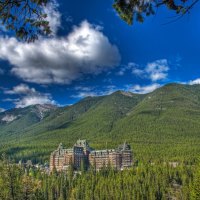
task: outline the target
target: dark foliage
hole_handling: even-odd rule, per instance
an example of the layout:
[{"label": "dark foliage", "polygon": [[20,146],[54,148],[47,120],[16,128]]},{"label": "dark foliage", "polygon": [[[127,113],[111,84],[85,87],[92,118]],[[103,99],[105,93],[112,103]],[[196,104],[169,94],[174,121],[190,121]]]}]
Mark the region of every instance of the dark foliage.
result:
[{"label": "dark foliage", "polygon": [[25,40],[29,42],[33,41],[38,38],[39,35],[49,35],[51,32],[49,24],[50,23],[46,20],[47,16],[44,11],[44,8],[48,2],[48,0],[0,0],[0,23],[5,26],[7,30],[13,31],[18,38],[21,39]]},{"label": "dark foliage", "polygon": [[176,21],[186,14],[190,12],[191,10],[199,0],[191,1],[193,0],[177,0],[179,1],[171,0],[115,0],[115,2],[113,6],[119,15],[121,19],[125,21],[130,25],[132,25],[134,21],[143,22],[146,16],[147,17],[155,14],[157,9],[162,6],[165,6],[170,10],[174,11],[177,15],[177,16],[173,21],[169,21],[169,23],[175,21]]}]

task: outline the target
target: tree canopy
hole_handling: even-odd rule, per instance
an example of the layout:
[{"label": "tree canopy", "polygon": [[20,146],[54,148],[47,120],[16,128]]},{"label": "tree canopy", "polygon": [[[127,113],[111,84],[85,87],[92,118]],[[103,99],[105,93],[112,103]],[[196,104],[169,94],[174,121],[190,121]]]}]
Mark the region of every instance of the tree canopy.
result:
[{"label": "tree canopy", "polygon": [[27,41],[33,41],[38,38],[38,35],[47,35],[51,33],[51,28],[50,30],[49,22],[45,19],[47,19],[47,15],[44,11],[44,7],[48,4],[48,0],[0,0],[0,22],[5,29],[9,30],[14,32],[19,39],[23,39]]},{"label": "tree canopy", "polygon": [[49,173],[41,165],[39,169],[34,166],[28,166],[22,163],[18,164],[13,163],[8,159],[4,159],[0,163],[0,199],[7,200],[15,200],[19,199],[28,200],[90,200],[123,200],[121,199],[130,200],[139,200],[143,199],[154,200],[179,199],[186,200],[199,200],[199,177],[196,177],[196,171],[192,166],[181,163],[175,167],[166,163],[140,163],[128,170],[118,171],[113,168],[107,167],[103,168],[99,171],[96,171],[92,168],[83,173],[79,172],[74,172],[73,170],[58,172],[55,170]]},{"label": "tree canopy", "polygon": [[171,0],[115,0],[113,6],[121,18],[122,19],[130,25],[131,25],[135,22],[133,21],[138,21],[142,23],[144,21],[145,17],[150,16],[155,14],[158,7],[165,6],[176,13],[177,14],[173,20],[173,21],[177,21],[179,19],[187,13],[189,13],[192,8],[200,1],[198,0],[193,1],[191,0],[177,0],[179,1]]},{"label": "tree canopy", "polygon": [[[33,41],[38,38],[39,35],[50,35],[51,31],[47,18],[47,14],[44,12],[44,8],[50,0],[0,0],[0,24],[7,30],[11,31],[15,34],[17,38],[22,39],[28,41]],[[155,14],[157,8],[161,6],[165,6],[177,14],[173,21],[175,21],[190,11],[199,0],[177,0],[179,1],[171,0],[114,0],[113,6],[121,18],[130,25],[135,21],[143,22],[146,16],[150,16]]]}]

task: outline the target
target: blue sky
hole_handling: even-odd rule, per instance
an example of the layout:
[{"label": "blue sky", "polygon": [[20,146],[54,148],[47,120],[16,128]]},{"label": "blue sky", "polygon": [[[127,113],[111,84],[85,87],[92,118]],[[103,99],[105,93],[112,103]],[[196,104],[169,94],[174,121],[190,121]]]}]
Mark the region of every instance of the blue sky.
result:
[{"label": "blue sky", "polygon": [[72,104],[87,96],[103,95],[111,93],[117,90],[123,90],[140,93],[147,93],[167,83],[174,82],[178,82],[190,84],[200,84],[200,27],[199,23],[200,13],[199,14],[200,5],[198,5],[187,15],[175,23],[164,24],[170,21],[175,14],[164,8],[159,9],[155,16],[146,19],[143,24],[135,23],[134,26],[129,26],[119,18],[112,8],[113,0],[87,0],[83,2],[82,0],[64,1],[54,1],[48,5],[46,11],[49,16],[50,23],[53,33],[50,38],[41,38],[34,43],[30,44],[25,43],[16,39],[2,28],[0,34],[0,108],[7,109],[15,107],[23,107],[34,104],[43,103],[51,103],[61,105],[65,105]]}]

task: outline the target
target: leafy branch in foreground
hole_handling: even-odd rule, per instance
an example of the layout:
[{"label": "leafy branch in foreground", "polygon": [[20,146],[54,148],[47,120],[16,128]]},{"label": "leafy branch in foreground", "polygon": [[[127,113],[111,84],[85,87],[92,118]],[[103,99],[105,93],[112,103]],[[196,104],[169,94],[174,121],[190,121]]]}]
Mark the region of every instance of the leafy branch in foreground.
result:
[{"label": "leafy branch in foreground", "polygon": [[162,6],[166,6],[169,9],[175,11],[177,15],[176,16],[174,20],[169,22],[170,23],[174,21],[176,21],[185,15],[185,14],[190,13],[191,9],[200,1],[198,0],[193,1],[191,0],[177,0],[179,1],[171,0],[115,0],[113,6],[119,15],[121,19],[128,23],[130,25],[132,25],[134,21],[138,21],[142,23],[144,21],[145,17],[150,16],[155,14],[155,10]]},{"label": "leafy branch in foreground", "polygon": [[12,31],[16,34],[17,38],[25,40],[29,42],[33,41],[38,38],[38,35],[48,35],[52,32],[51,31],[49,24],[47,20],[47,15],[44,11],[44,7],[48,4],[48,0],[0,0],[0,23],[8,30]]}]

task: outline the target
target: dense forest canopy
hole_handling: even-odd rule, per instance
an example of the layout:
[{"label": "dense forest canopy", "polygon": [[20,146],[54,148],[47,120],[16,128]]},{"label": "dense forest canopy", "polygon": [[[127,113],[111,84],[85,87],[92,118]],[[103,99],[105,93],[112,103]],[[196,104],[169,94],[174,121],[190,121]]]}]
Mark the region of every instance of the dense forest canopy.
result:
[{"label": "dense forest canopy", "polygon": [[167,200],[171,199],[192,200],[198,200],[200,196],[200,170],[199,166],[183,165],[181,164],[175,167],[162,163],[143,163],[133,166],[130,170],[118,171],[115,170],[110,167],[104,168],[97,172],[92,169],[86,172],[82,169],[80,173],[75,173],[71,167],[67,172],[59,173],[54,171],[49,174],[30,166],[15,165],[5,158],[0,163],[0,199],[7,200],[13,199],[40,200],[92,200],[90,199],[97,200],[133,200],[131,199],[140,200],[144,199],[153,200]]}]

